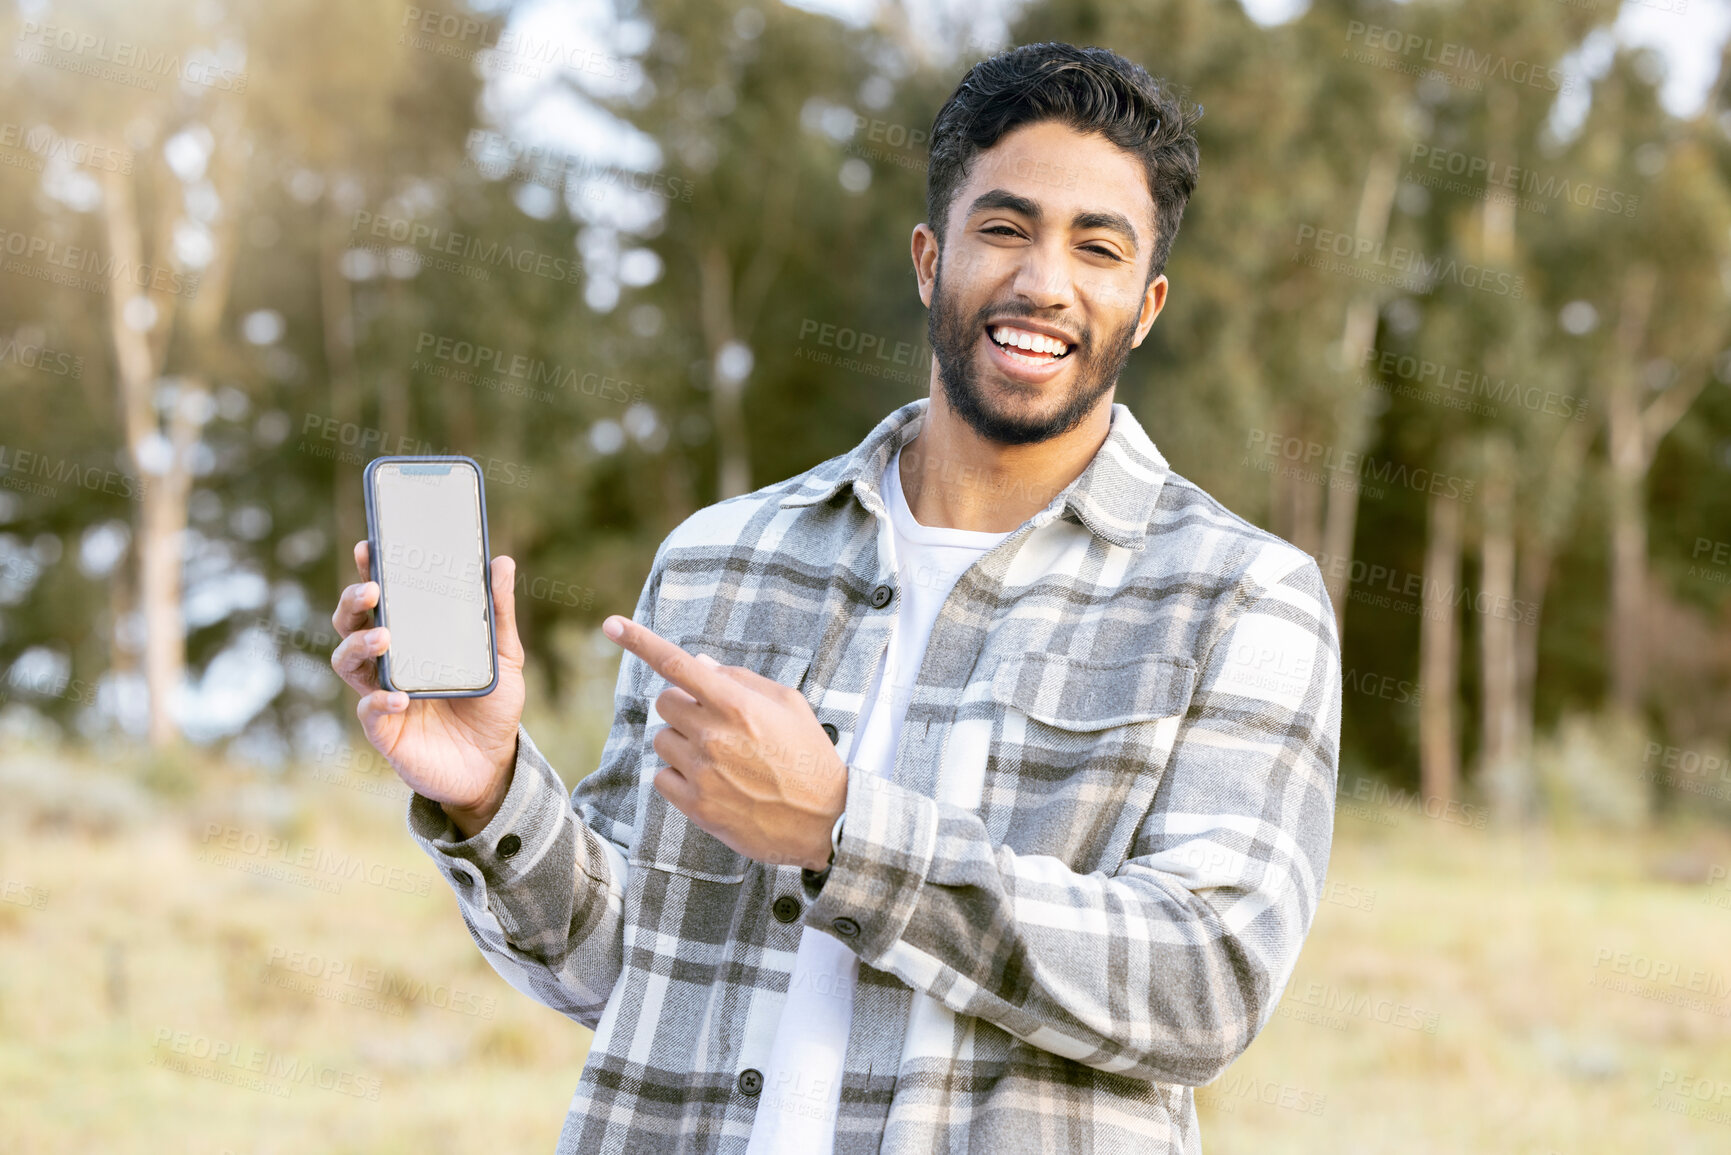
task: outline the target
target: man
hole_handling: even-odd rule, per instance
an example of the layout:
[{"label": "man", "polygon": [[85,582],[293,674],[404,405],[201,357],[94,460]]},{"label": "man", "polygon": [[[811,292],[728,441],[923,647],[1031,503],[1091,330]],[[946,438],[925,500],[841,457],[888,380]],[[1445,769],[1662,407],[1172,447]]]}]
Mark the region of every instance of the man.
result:
[{"label": "man", "polygon": [[569,796],[519,723],[524,693],[509,558],[492,563],[502,676],[488,698],[414,701],[378,689],[373,667],[389,639],[365,627],[378,587],[365,581],[343,592],[333,664],[358,691],[365,731],[414,791],[411,832],[451,882],[468,928],[492,965],[518,989],[597,1031],[558,1146],[561,1152],[1199,1152],[1193,1087],[1216,1078],[1270,1018],[1313,918],[1327,865],[1336,779],[1340,673],[1332,613],[1317,566],[1300,551],[1235,517],[1170,468],[1113,390],[1121,367],[1164,307],[1164,263],[1196,176],[1197,148],[1184,112],[1145,71],[1103,50],[1043,43],[977,64],[936,118],[925,223],[914,228],[911,253],[935,351],[930,396],[895,410],[850,454],[691,516],[659,548],[632,621],[610,617],[603,629],[623,646],[614,724],[600,762]]}]

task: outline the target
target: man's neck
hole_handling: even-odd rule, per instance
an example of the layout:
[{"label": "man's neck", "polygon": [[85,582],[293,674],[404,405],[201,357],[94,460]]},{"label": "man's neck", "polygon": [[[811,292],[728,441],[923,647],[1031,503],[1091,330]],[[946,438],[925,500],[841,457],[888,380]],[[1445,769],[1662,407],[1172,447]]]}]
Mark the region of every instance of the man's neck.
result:
[{"label": "man's neck", "polygon": [[902,449],[898,476],[914,520],[925,526],[985,532],[1008,532],[1018,528],[1084,471],[1108,436],[1111,422],[1111,393],[1075,428],[1048,441],[1024,445],[1006,445],[983,438],[948,406],[936,374],[921,432]]}]

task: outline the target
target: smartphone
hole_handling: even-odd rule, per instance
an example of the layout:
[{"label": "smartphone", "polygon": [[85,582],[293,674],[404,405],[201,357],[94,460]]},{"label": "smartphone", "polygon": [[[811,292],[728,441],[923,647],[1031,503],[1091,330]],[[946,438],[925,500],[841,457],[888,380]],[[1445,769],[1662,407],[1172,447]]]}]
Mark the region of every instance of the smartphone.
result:
[{"label": "smartphone", "polygon": [[482,470],[467,456],[382,456],[370,461],[363,475],[371,576],[381,589],[376,609],[377,624],[390,629],[390,646],[378,661],[381,687],[416,697],[470,697],[488,695],[497,685],[498,669]]}]

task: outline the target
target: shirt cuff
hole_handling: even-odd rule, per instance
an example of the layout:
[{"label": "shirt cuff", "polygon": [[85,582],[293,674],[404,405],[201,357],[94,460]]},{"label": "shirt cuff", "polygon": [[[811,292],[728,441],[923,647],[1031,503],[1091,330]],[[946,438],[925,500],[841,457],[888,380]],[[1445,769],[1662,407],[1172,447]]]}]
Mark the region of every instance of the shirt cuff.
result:
[{"label": "shirt cuff", "polygon": [[807,895],[814,898],[803,921],[845,942],[868,964],[878,959],[899,941],[916,908],[935,854],[939,820],[938,802],[882,778],[850,767],[840,847],[826,876],[817,887],[806,886]]},{"label": "shirt cuff", "polygon": [[550,853],[571,813],[566,787],[520,724],[512,782],[498,811],[482,830],[465,839],[438,803],[415,792],[409,800],[407,818],[410,834],[437,866],[464,907],[476,912],[491,911],[507,935],[515,936],[520,928],[511,912],[513,895],[529,893],[537,869],[543,867],[571,871],[571,862],[558,863]]}]

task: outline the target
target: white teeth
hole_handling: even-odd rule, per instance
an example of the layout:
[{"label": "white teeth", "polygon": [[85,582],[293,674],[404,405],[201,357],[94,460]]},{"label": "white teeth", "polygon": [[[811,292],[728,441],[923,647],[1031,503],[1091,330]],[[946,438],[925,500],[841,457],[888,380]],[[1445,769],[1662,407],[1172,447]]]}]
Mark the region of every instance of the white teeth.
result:
[{"label": "white teeth", "polygon": [[1006,326],[998,326],[991,331],[992,336],[999,344],[1030,351],[1046,353],[1055,356],[1061,356],[1067,352],[1069,346],[1062,341],[1042,334],[1038,334]]}]

